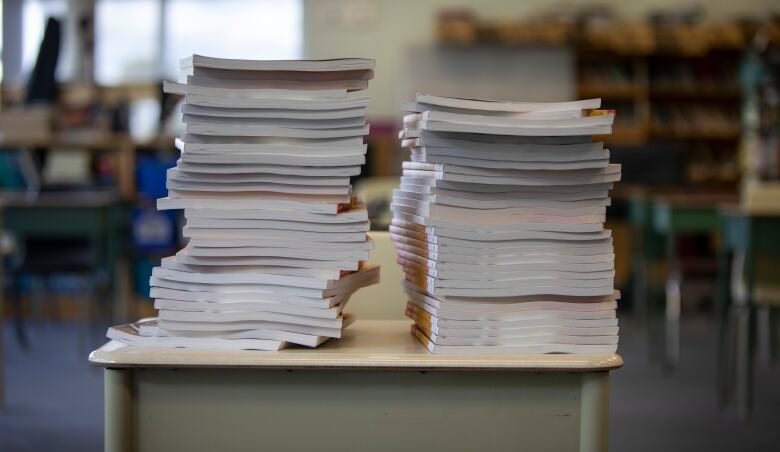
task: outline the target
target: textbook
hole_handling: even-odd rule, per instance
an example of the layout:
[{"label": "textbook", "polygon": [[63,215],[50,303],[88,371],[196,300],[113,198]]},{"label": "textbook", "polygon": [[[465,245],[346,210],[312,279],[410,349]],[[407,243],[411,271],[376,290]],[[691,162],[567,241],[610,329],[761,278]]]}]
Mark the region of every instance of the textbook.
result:
[{"label": "textbook", "polygon": [[[208,68],[228,70],[242,70],[268,72],[280,71],[301,72],[324,72],[337,74],[344,71],[373,71],[376,62],[372,59],[354,58],[349,58],[314,60],[263,60],[231,59],[211,57],[194,54],[190,57],[185,58],[180,61],[180,70],[185,71],[196,68]],[[262,73],[256,78],[263,79]],[[371,73],[369,78],[373,78],[373,73]]]},{"label": "textbook", "polygon": [[157,209],[183,209],[186,222],[182,234],[189,242],[173,256],[165,257],[150,277],[150,295],[159,314],[154,320],[109,328],[108,338],[132,346],[268,350],[278,350],[292,344],[314,348],[330,338],[338,338],[353,319],[343,311],[354,291],[379,282],[379,267],[365,263],[375,245],[369,236],[368,211],[352,191],[349,178],[360,174],[367,148],[363,138],[370,130],[365,116],[368,98],[355,92],[366,88],[373,77],[374,60],[358,59],[268,61],[224,59],[195,55],[182,61],[178,82],[164,82],[163,91],[184,97],[181,112],[185,131],[174,141],[181,157],[166,175],[167,197],[157,200]]},{"label": "textbook", "polygon": [[600,99],[553,103],[515,102],[464,99],[418,94],[414,101],[402,104],[406,112],[399,136],[402,147],[409,150],[410,160],[403,163],[399,188],[394,191],[390,208],[394,215],[389,231],[405,276],[404,289],[407,296],[406,316],[413,320],[412,333],[431,353],[480,354],[572,353],[595,354],[614,353],[618,344],[617,303],[620,294],[614,289],[614,249],[610,232],[604,228],[611,187],[620,180],[621,167],[609,162],[610,151],[592,136],[611,133],[614,112],[599,110]]}]

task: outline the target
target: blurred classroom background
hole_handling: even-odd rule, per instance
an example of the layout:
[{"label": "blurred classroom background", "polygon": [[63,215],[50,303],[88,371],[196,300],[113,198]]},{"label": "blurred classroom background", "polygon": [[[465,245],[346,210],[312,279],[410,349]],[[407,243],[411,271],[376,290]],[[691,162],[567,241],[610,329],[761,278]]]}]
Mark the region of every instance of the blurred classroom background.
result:
[{"label": "blurred classroom background", "polygon": [[[615,450],[779,450],[776,426],[780,418],[780,372],[777,364],[780,282],[780,4],[769,0],[679,2],[668,0],[614,1],[392,0],[2,0],[2,81],[0,92],[0,243],[2,270],[0,317],[0,450],[100,450],[102,446],[102,382],[99,370],[88,367],[87,353],[101,344],[107,326],[154,314],[147,286],[152,267],[182,247],[180,216],[155,210],[155,199],[165,196],[165,171],[177,161],[173,140],[179,130],[177,97],[162,94],[161,81],[177,79],[178,60],[193,53],[220,57],[266,59],[364,57],[377,59],[375,80],[370,85],[368,154],[363,173],[353,184],[367,201],[376,231],[388,228],[389,201],[404,159],[396,135],[401,123],[400,103],[418,93],[506,100],[553,101],[598,97],[618,114],[613,134],[604,138],[615,161],[623,164],[623,180],[613,191],[608,223],[614,234],[620,306],[621,346],[626,366],[613,374],[610,439]],[[376,305],[396,294],[373,294]],[[354,308],[371,317],[371,306]]]}]

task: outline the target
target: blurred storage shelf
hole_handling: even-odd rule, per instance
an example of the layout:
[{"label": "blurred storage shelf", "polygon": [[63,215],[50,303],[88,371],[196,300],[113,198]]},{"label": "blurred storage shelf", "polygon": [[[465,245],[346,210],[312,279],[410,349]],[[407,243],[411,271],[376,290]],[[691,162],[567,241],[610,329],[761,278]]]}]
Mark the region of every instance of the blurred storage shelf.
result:
[{"label": "blurred storage shelf", "polygon": [[614,145],[634,145],[644,143],[648,138],[647,128],[640,124],[633,125],[616,125],[613,129],[612,134],[605,136],[597,136],[593,139],[600,140],[604,140],[606,143]]},{"label": "blurred storage shelf", "polygon": [[56,133],[49,136],[43,136],[39,139],[0,139],[0,148],[32,151],[56,149],[75,150],[93,153],[113,153],[116,172],[116,189],[123,200],[130,201],[136,198],[136,155],[139,149],[152,149],[159,150],[174,149],[174,138],[166,135],[161,135],[142,142],[134,141],[128,134],[101,134],[97,133],[79,134]]},{"label": "blurred storage shelf", "polygon": [[[616,110],[617,116],[612,135],[599,137],[613,148],[670,148],[669,143],[683,151],[686,183],[699,184],[700,167],[737,167],[738,142],[741,135],[740,117],[742,95],[737,74],[743,52],[757,30],[741,21],[720,21],[704,20],[693,23],[654,23],[647,21],[592,20],[546,15],[520,20],[503,19],[499,21],[482,19],[472,10],[460,10],[459,14],[441,14],[437,27],[439,43],[453,46],[565,46],[572,50],[576,60],[578,98],[601,98],[603,108]],[[713,180],[713,184],[734,184],[732,175],[724,171],[722,180]],[[772,24],[772,33],[780,37],[780,27]]]},{"label": "blurred storage shelf", "polygon": [[630,83],[617,83],[595,82],[585,82],[579,84],[578,94],[584,98],[597,98],[595,97],[610,99],[632,99],[638,97],[647,95],[646,91],[641,85]]},{"label": "blurred storage shelf", "polygon": [[488,44],[510,46],[533,45],[568,45],[587,52],[607,52],[626,55],[657,55],[693,58],[705,55],[714,50],[741,50],[750,40],[754,31],[749,25],[736,21],[702,21],[694,23],[654,24],[648,21],[625,21],[611,20],[577,21],[568,16],[561,21],[556,15],[530,17],[525,20],[513,20],[505,18],[498,20],[481,20],[473,11],[464,10],[457,14],[441,14],[437,26],[437,34],[440,42],[450,45],[465,46],[480,44]]},{"label": "blurred storage shelf", "polygon": [[72,148],[88,151],[102,152],[108,150],[115,150],[126,145],[133,145],[132,140],[125,135],[90,134],[90,136],[84,136],[61,134],[56,134],[51,136],[38,139],[4,139],[0,138],[0,146],[4,147],[21,148],[29,149]]},{"label": "blurred storage shelf", "polygon": [[721,140],[736,140],[740,138],[741,134],[741,128],[737,125],[725,127],[721,125],[711,127],[703,126],[692,128],[683,126],[675,127],[675,126],[652,124],[650,137],[661,139],[690,140],[714,141]]},{"label": "blurred storage shelf", "polygon": [[741,97],[741,90],[735,86],[710,86],[706,85],[692,86],[687,86],[668,83],[659,84],[654,82],[650,88],[651,96],[656,97],[681,98],[694,99],[720,99],[739,100]]}]

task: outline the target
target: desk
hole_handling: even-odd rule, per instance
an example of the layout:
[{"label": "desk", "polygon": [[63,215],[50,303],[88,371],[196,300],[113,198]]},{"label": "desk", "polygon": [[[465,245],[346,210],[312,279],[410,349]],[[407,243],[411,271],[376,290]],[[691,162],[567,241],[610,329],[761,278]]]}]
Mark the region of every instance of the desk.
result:
[{"label": "desk", "polygon": [[[113,289],[113,282],[123,246],[122,229],[128,222],[126,211],[122,206],[118,196],[109,192],[76,192],[72,193],[42,193],[31,200],[23,194],[0,194],[0,207],[3,211],[3,229],[12,233],[19,242],[23,242],[27,237],[50,237],[59,238],[82,237],[89,240],[91,265],[96,273],[104,271],[107,276],[109,290]],[[116,305],[111,307],[114,313],[118,314],[114,320],[125,321],[127,299],[123,295],[115,298]]]},{"label": "desk", "polygon": [[679,337],[681,305],[681,287],[683,274],[676,248],[677,239],[680,234],[717,234],[722,230],[718,207],[722,203],[733,202],[738,199],[736,193],[691,194],[687,193],[656,195],[652,200],[651,221],[653,231],[661,237],[664,243],[667,266],[667,273],[664,290],[665,295],[663,328],[664,348],[664,364],[669,368],[675,368],[679,360]]},{"label": "desk", "polygon": [[105,367],[105,447],[107,451],[220,450],[322,450],[357,451],[444,450],[457,451],[492,450],[598,451],[607,449],[609,371],[622,366],[621,356],[534,355],[530,356],[451,356],[430,354],[410,335],[408,320],[360,320],[346,330],[344,338],[328,342],[316,349],[291,348],[278,352],[235,351],[214,352],[185,349],[143,349],[110,342],[90,355],[90,363]]},{"label": "desk", "polygon": [[[90,241],[90,257],[95,272],[105,272],[111,283],[116,273],[117,263],[121,256],[121,224],[128,224],[122,216],[124,211],[116,195],[106,192],[82,193],[44,193],[32,198],[23,193],[6,193],[0,194],[0,212],[2,230],[11,232],[21,243],[27,237],[84,237]],[[118,306],[112,306],[113,311],[124,317],[127,312],[127,297],[124,293],[114,299]],[[4,363],[2,351],[3,344],[0,336],[0,408],[4,401]],[[0,313],[3,313],[3,294],[0,290]],[[0,332],[2,332],[3,318],[0,314]],[[109,283],[109,291],[114,287]],[[0,274],[4,274],[1,265]]]},{"label": "desk", "polygon": [[[720,399],[722,403],[730,398],[732,375],[735,379],[737,413],[740,418],[749,418],[752,410],[755,330],[756,323],[755,312],[757,304],[768,309],[770,304],[779,304],[780,300],[776,298],[758,300],[756,288],[756,259],[762,257],[770,257],[776,259],[780,256],[780,212],[745,211],[734,207],[724,207],[722,211],[723,243],[719,269],[721,285],[721,321],[719,339],[719,379]],[[740,287],[732,304],[732,286],[736,282]]]}]

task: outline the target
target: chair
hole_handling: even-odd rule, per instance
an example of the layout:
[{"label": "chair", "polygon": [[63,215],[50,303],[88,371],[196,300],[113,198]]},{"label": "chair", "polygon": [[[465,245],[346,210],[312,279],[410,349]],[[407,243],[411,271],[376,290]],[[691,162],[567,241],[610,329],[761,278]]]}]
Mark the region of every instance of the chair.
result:
[{"label": "chair", "polygon": [[[18,248],[15,259],[16,263],[9,268],[13,292],[12,303],[16,336],[20,344],[25,348],[30,345],[24,326],[24,319],[21,297],[23,290],[22,276],[27,275],[31,278],[30,297],[33,311],[40,310],[39,301],[41,281],[44,282],[54,274],[71,274],[82,275],[87,282],[86,293],[79,304],[78,315],[79,322],[85,327],[90,323],[91,316],[90,311],[95,299],[100,277],[96,273],[95,256],[88,239],[78,238],[55,238],[30,236],[25,238]],[[84,345],[84,337],[80,337],[81,349]]]},{"label": "chair", "polygon": [[[777,315],[780,304],[780,284],[777,280],[777,266],[780,262],[780,237],[776,234],[780,227],[780,204],[774,200],[780,199],[780,189],[775,197],[768,197],[764,191],[749,185],[744,192],[741,208],[727,207],[722,210],[723,248],[720,258],[720,281],[721,319],[719,339],[719,400],[723,406],[731,399],[732,391],[735,396],[738,416],[743,419],[750,418],[752,410],[753,390],[754,356],[757,352],[763,363],[768,365],[772,360],[776,347]],[[771,203],[757,203],[758,198],[767,198]]]}]

